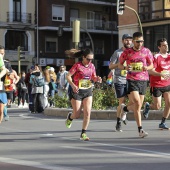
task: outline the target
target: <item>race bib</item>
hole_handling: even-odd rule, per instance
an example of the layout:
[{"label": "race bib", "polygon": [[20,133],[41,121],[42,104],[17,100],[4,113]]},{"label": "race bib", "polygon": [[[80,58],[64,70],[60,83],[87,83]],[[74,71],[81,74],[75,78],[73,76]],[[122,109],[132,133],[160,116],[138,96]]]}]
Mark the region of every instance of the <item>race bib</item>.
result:
[{"label": "race bib", "polygon": [[[163,74],[169,74],[170,72],[169,70],[164,70],[160,72]],[[161,76],[161,80],[165,80],[164,77]]]},{"label": "race bib", "polygon": [[80,81],[79,79],[79,89],[87,89],[92,87],[92,84],[90,80],[85,79],[81,79]]},{"label": "race bib", "polygon": [[126,77],[127,75],[127,70],[121,70],[121,76]]},{"label": "race bib", "polygon": [[136,63],[131,63],[130,65],[132,68],[132,72],[142,72],[143,70],[143,63],[142,62],[138,62]]},{"label": "race bib", "polygon": [[1,80],[0,83],[0,90],[4,90],[3,82]]},{"label": "race bib", "polygon": [[[126,77],[127,75],[127,70],[121,70],[121,76]],[[126,60],[123,65],[125,68],[127,65]]]}]

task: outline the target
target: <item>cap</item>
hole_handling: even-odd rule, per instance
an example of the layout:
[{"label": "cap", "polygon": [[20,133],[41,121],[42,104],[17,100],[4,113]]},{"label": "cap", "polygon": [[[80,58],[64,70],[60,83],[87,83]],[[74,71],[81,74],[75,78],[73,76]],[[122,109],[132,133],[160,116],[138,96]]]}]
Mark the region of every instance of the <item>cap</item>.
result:
[{"label": "cap", "polygon": [[132,36],[129,34],[125,34],[122,36],[122,40],[129,38],[132,39]]},{"label": "cap", "polygon": [[52,67],[51,66],[49,70],[53,72],[56,70]]}]

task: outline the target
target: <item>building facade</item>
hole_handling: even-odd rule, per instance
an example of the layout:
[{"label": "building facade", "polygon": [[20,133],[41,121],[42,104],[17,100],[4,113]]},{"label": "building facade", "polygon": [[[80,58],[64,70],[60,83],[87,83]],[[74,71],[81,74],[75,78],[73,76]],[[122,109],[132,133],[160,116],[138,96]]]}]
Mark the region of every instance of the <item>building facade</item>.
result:
[{"label": "building facade", "polygon": [[[100,76],[108,74],[108,65],[110,57],[114,50],[118,48],[117,42],[118,40],[117,19],[118,20],[116,12],[116,0],[38,0],[38,35],[36,40],[37,44],[37,54],[40,64],[44,66],[47,65],[52,65],[57,67],[62,64],[66,65],[68,70],[75,62],[75,59],[72,59],[65,55],[64,51],[74,47],[72,40],[72,27],[73,21],[78,20],[80,21],[80,41],[78,45],[79,49],[88,48],[94,48],[95,60],[95,64],[97,67],[97,71]],[[62,26],[62,33],[59,31]]]},{"label": "building facade", "polygon": [[[158,51],[158,49],[156,43],[158,39],[163,38],[167,38],[169,44],[170,42],[169,38],[170,32],[170,0],[139,0],[133,1],[125,0],[125,4],[130,7],[134,9],[138,14],[139,17],[142,24],[142,28],[145,42],[144,41],[144,46],[145,46],[150,49],[154,53]],[[136,31],[141,31],[139,21],[134,11],[130,10],[129,9],[125,7],[125,11],[124,11],[123,15],[119,15],[119,22],[118,26],[119,30],[119,47],[121,44],[121,35],[124,33],[128,33],[132,34]]]},{"label": "building facade", "polygon": [[21,60],[21,70],[27,71],[28,67],[33,64],[32,63],[33,58],[35,55],[35,43],[34,45],[35,39],[34,40],[35,35],[35,0],[0,0],[0,44],[4,46],[6,50],[6,53],[5,58],[10,60],[13,67],[17,72],[18,70],[18,50],[17,52],[18,46],[22,47],[21,49],[23,50],[25,54],[24,55],[25,59]]}]

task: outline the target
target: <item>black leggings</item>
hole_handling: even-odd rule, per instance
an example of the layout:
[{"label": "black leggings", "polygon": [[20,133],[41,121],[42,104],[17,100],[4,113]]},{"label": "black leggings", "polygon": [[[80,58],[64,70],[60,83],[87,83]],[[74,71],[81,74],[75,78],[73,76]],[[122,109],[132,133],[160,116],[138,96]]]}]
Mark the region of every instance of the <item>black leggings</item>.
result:
[{"label": "black leggings", "polygon": [[43,94],[41,93],[34,93],[36,94],[32,94],[33,98],[33,112],[37,112],[41,113],[44,109],[43,108]]},{"label": "black leggings", "polygon": [[22,101],[22,105],[26,104],[25,103],[27,90],[26,92],[26,90],[18,89],[18,107],[20,105],[21,99]]}]

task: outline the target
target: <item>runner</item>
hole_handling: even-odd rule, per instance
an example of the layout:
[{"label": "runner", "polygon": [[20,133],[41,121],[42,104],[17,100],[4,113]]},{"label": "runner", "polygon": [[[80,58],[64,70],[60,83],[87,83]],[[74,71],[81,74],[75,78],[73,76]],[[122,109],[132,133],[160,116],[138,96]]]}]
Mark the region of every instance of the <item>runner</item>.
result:
[{"label": "runner", "polygon": [[96,75],[95,67],[94,66],[92,62],[94,58],[94,56],[93,52],[89,49],[81,50],[81,51],[73,49],[69,50],[67,50],[66,53],[67,55],[71,55],[75,57],[82,57],[82,61],[75,63],[69,71],[66,77],[71,87],[71,91],[69,93],[69,97],[70,97],[73,110],[73,113],[68,113],[68,115],[65,123],[67,128],[70,128],[72,124],[73,119],[78,119],[82,110],[82,105],[83,107],[83,113],[84,115],[83,120],[82,131],[80,137],[81,140],[88,141],[89,139],[90,138],[86,135],[86,131],[88,127],[90,120],[91,111],[92,105],[92,85],[91,81],[98,82],[102,83],[102,81],[101,77],[97,76]]},{"label": "runner", "polygon": [[[119,58],[122,53],[125,49],[130,48],[132,43],[132,36],[128,34],[124,34],[122,37],[122,41],[123,47],[122,47],[114,52],[110,59],[110,62],[109,69],[112,70],[114,69],[114,76],[113,80],[116,96],[119,102],[119,106],[117,108],[117,118],[116,131],[121,132],[122,132],[121,123],[121,104],[124,103],[127,95],[127,91],[126,70],[120,70],[118,67]],[[127,116],[124,116],[123,121],[124,124],[127,124],[126,117]]]},{"label": "runner", "polygon": [[150,109],[158,110],[161,108],[161,104],[162,98],[163,97],[165,102],[165,106],[161,123],[159,124],[159,128],[162,129],[169,129],[166,124],[165,122],[168,117],[169,117],[170,111],[170,67],[170,54],[168,54],[168,46],[167,39],[163,38],[157,41],[157,46],[159,50],[159,53],[154,56],[154,67],[150,72],[149,70],[150,78],[150,85],[152,97],[153,99],[151,104],[150,105],[147,101],[145,104],[145,106],[143,112],[143,116],[146,118],[148,118]]},{"label": "runner", "polygon": [[[144,41],[142,33],[136,31],[133,35],[133,39],[132,41],[134,45],[133,47],[125,50],[120,57],[120,62],[118,67],[123,70],[128,70],[127,75],[128,91],[129,103],[133,103],[133,104],[125,106],[125,104],[122,104],[121,111],[122,116],[128,112],[129,111],[133,111],[138,128],[139,135],[141,138],[145,137],[149,134],[143,130],[142,125],[141,117],[141,113],[140,113],[146,91],[147,85],[148,79],[149,81],[148,70],[149,70],[153,68],[153,58],[152,54],[148,48],[143,47],[143,43]],[[127,66],[122,65],[126,62]]]}]

